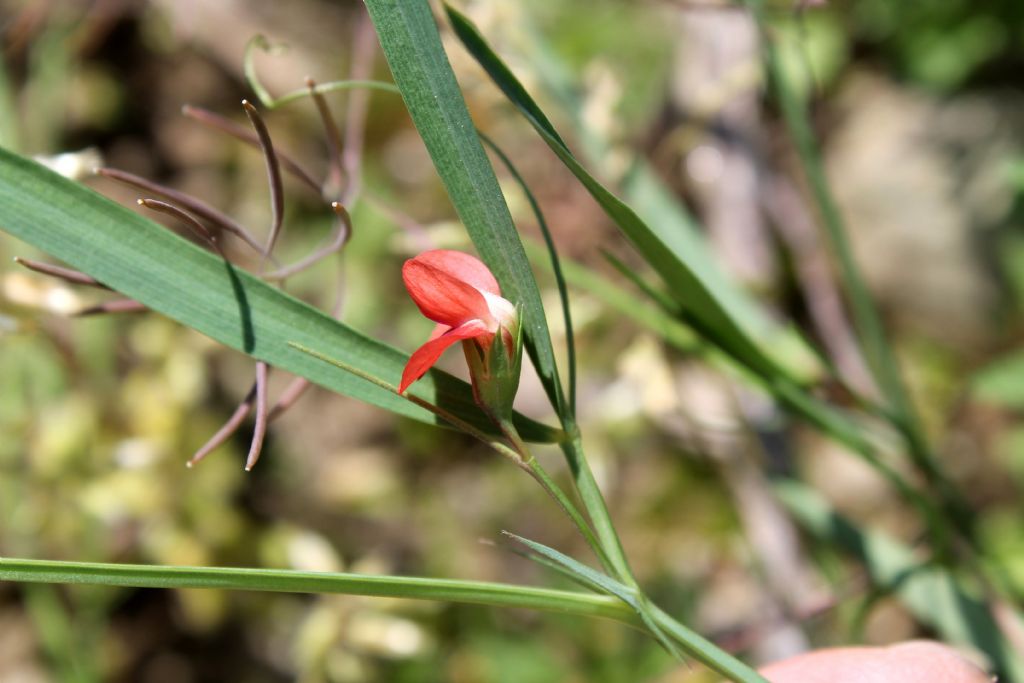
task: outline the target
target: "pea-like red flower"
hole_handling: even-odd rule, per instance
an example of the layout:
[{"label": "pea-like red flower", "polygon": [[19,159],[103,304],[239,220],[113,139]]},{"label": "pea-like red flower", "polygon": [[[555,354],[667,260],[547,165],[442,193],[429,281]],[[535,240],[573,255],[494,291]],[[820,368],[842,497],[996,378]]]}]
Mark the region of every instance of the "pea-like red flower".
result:
[{"label": "pea-like red flower", "polygon": [[[443,351],[456,342],[462,340],[468,357],[487,358],[498,337],[508,354],[517,353],[519,342],[519,316],[515,305],[502,297],[497,281],[485,264],[470,254],[449,250],[431,250],[406,261],[403,267],[403,279],[408,292],[424,316],[438,323],[430,339],[413,353],[404,369],[399,390],[401,394],[436,363]],[[473,374],[474,386],[483,379]]]}]

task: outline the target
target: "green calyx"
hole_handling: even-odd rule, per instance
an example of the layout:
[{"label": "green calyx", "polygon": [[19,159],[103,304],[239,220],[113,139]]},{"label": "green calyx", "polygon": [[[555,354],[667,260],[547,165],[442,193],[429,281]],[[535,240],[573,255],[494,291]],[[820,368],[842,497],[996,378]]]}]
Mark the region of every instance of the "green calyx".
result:
[{"label": "green calyx", "polygon": [[470,372],[474,396],[477,404],[497,422],[507,421],[512,415],[514,398],[518,389],[521,373],[523,342],[523,327],[521,323],[521,309],[517,307],[515,320],[508,326],[500,324],[489,345],[483,346],[478,339],[464,341],[463,346]]}]

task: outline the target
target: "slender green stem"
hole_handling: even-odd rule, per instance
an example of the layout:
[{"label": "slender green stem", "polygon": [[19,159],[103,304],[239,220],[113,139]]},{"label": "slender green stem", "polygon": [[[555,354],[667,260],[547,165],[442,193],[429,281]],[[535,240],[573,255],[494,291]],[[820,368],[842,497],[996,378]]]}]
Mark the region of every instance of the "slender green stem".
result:
[{"label": "slender green stem", "polygon": [[276,54],[285,50],[286,46],[279,44],[271,44],[264,35],[255,35],[246,46],[243,59],[243,70],[247,83],[256,95],[261,104],[269,109],[273,109],[288,103],[316,94],[323,94],[336,91],[359,88],[374,89],[397,94],[401,92],[395,84],[373,80],[346,80],[334,81],[318,84],[311,88],[296,89],[278,98],[274,98],[260,80],[255,65],[255,54],[257,50],[272,54]]},{"label": "slender green stem", "polygon": [[543,610],[592,617],[601,617],[636,625],[638,621],[630,608],[616,598],[579,592],[555,590],[499,583],[432,578],[308,572],[247,568],[215,568],[46,561],[3,557],[0,561],[0,581],[164,588],[199,588],[305,593],[337,593],[355,595],[430,600]]},{"label": "slender green stem", "polygon": [[[597,538],[590,544],[599,543],[595,549],[605,569],[620,581],[623,593],[613,592],[634,608],[642,623],[670,652],[674,652],[673,643],[678,644],[681,650],[717,672],[738,683],[768,683],[765,679],[739,660],[695,632],[687,628],[656,606],[645,596],[635,580],[601,492],[586,459],[578,431],[567,418],[566,430],[574,436],[561,444],[572,471],[577,490],[597,530]],[[556,497],[567,513],[590,540],[586,531],[589,527],[568,499]],[[537,464],[536,472],[542,476],[538,481],[554,496],[560,491]],[[528,448],[505,420],[502,427],[516,448]],[[537,463],[527,451],[523,451],[525,464]]]},{"label": "slender green stem", "polygon": [[614,567],[589,523],[571,500],[565,493],[552,479],[536,459],[532,457],[524,463],[524,468],[558,504],[575,525],[589,545],[606,571],[613,572]]},{"label": "slender green stem", "polygon": [[738,683],[769,683],[766,679],[738,659],[722,650],[699,634],[685,627],[657,606],[648,605],[649,613],[656,624],[677,642],[687,654],[701,662],[718,673]]},{"label": "slender green stem", "polygon": [[310,96],[314,93],[321,94],[359,88],[399,94],[399,89],[394,84],[382,81],[353,79],[349,80],[331,81],[318,84],[312,89],[308,88],[297,89],[264,103],[267,108],[274,109],[284,105]]},{"label": "slender green stem", "polygon": [[[842,281],[849,296],[853,318],[875,380],[881,388],[892,409],[894,424],[906,438],[909,454],[915,465],[932,485],[947,499],[947,503],[962,511],[964,506],[941,470],[923,435],[923,431],[902,378],[895,354],[887,339],[881,318],[853,257],[842,215],[831,192],[811,125],[804,106],[793,90],[779,59],[773,41],[768,37],[764,42],[767,68],[786,124],[795,145],[821,216],[830,248],[838,263]],[[764,28],[763,0],[747,0],[759,23]]]},{"label": "slender green stem", "polygon": [[576,488],[582,502],[594,526],[596,533],[613,569],[613,574],[622,582],[631,587],[636,587],[637,585],[620,540],[614,526],[605,501],[584,454],[581,438],[574,424],[569,424],[567,429],[573,437],[560,443],[573,477]]},{"label": "slender green stem", "polygon": [[[818,206],[829,245],[838,263],[841,277],[849,296],[853,317],[875,379],[895,409],[902,414],[908,413],[909,404],[892,349],[888,343],[880,317],[865,283],[855,263],[842,216],[831,193],[811,127],[804,106],[794,92],[790,83],[780,64],[773,42],[769,37],[764,42],[767,69],[788,129],[795,144],[815,201]],[[748,0],[763,27],[762,0]]]},{"label": "slender green stem", "polygon": [[880,458],[874,445],[864,437],[857,425],[845,418],[832,407],[817,401],[799,388],[786,381],[779,381],[767,386],[773,395],[788,409],[801,416],[837,441],[858,454],[888,482],[899,495],[919,511],[937,547],[944,547],[949,540],[942,509],[927,495],[910,484],[904,476]]},{"label": "slender green stem", "polygon": [[577,507],[548,473],[537,459],[531,456],[522,463],[523,469],[541,485],[578,529],[606,571],[613,571],[613,566],[590,524]]},{"label": "slender green stem", "polygon": [[518,465],[535,479],[538,483],[558,504],[578,529],[599,560],[606,571],[614,572],[614,568],[594,530],[575,504],[549,475],[532,453],[527,443],[522,439],[514,425],[509,419],[494,418],[496,423],[512,444],[512,448],[519,454]]}]

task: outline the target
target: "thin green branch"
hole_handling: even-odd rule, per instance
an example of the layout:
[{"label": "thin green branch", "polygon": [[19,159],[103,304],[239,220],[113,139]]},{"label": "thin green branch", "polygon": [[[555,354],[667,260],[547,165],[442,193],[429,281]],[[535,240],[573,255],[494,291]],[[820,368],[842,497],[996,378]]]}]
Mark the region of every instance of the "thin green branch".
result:
[{"label": "thin green branch", "polygon": [[272,44],[261,34],[252,37],[245,48],[243,60],[243,68],[246,81],[263,106],[274,109],[284,105],[313,95],[360,88],[376,90],[398,94],[400,90],[394,84],[375,80],[355,79],[334,81],[317,84],[312,88],[304,88],[293,90],[278,98],[274,98],[260,80],[254,62],[256,49],[271,54],[278,54],[284,50],[285,46]]},{"label": "thin green branch", "polygon": [[[909,401],[894,355],[886,337],[882,322],[871,296],[855,262],[843,219],[830,190],[812,129],[805,110],[783,71],[771,39],[765,38],[765,54],[768,73],[786,124],[795,145],[815,201],[818,207],[829,246],[838,263],[841,277],[848,294],[854,320],[875,379],[896,411],[905,416],[911,412]],[[761,0],[749,0],[756,13],[760,13]]]},{"label": "thin green branch", "polygon": [[[890,421],[904,435],[910,459],[942,499],[950,521],[970,539],[971,535],[971,511],[944,474],[928,443],[904,381],[893,349],[887,338],[882,320],[854,258],[844,221],[830,188],[813,130],[805,107],[794,91],[780,60],[772,37],[766,34],[763,42],[766,68],[786,125],[795,145],[813,197],[818,208],[829,246],[838,264],[840,276],[849,298],[853,320],[872,374],[890,407]],[[763,0],[746,0],[762,30],[766,31]]]},{"label": "thin green branch", "polygon": [[[703,343],[691,328],[680,321],[677,317],[670,315],[638,298],[632,293],[598,273],[583,265],[570,259],[562,259],[562,265],[566,279],[576,288],[585,291],[616,312],[658,335],[683,352],[690,353],[706,350],[710,346]],[[524,242],[528,254],[535,258],[539,258],[541,247],[530,241]]]},{"label": "thin green branch", "polygon": [[536,458],[528,454],[524,460],[523,467],[556,502],[579,530],[606,571],[615,572],[615,566],[608,556],[590,524],[582,514],[574,503],[549,475]]},{"label": "thin green branch", "polygon": [[[399,89],[394,84],[382,81],[372,80],[350,79],[348,80],[330,81],[316,85],[313,91],[318,94],[322,94],[359,88],[384,92],[399,94]],[[311,96],[310,88],[292,90],[278,98],[271,100],[269,104],[264,103],[269,109],[274,109],[289,103]]]},{"label": "thin green branch", "polygon": [[604,258],[626,279],[664,310],[677,319],[682,318],[682,308],[666,294],[658,289],[653,285],[644,280],[636,270],[629,267],[611,252],[602,248],[601,252]]},{"label": "thin green branch", "polygon": [[637,585],[603,496],[583,451],[581,436],[576,432],[571,439],[559,444],[563,451],[573,477],[576,488],[581,500],[591,519],[602,547],[612,566],[614,577],[631,587]]},{"label": "thin green branch", "polygon": [[505,532],[506,536],[524,545],[534,552],[559,566],[585,584],[616,597],[636,611],[642,622],[663,647],[675,656],[688,655],[731,680],[743,683],[767,683],[764,678],[735,657],[681,624],[651,602],[634,584],[628,585],[611,578],[548,546]]},{"label": "thin green branch", "polygon": [[[653,621],[681,646],[685,653],[701,661],[720,674],[738,683],[770,683],[766,679],[738,659],[722,651],[698,633],[684,626],[661,609],[651,604],[648,613]],[[713,662],[708,661],[707,652],[715,652],[716,656]]]}]

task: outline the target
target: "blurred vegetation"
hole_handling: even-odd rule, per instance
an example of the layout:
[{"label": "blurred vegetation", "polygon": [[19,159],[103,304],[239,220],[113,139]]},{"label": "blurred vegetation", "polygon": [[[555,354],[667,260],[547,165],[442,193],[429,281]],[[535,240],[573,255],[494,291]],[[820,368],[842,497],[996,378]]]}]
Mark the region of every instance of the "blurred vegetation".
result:
[{"label": "blurred vegetation", "polygon": [[[16,268],[12,256],[43,257],[4,236],[0,251],[0,555],[81,560],[387,572],[555,584],[561,580],[491,542],[506,528],[583,556],[585,549],[544,493],[475,443],[314,389],[272,428],[267,450],[253,473],[242,472],[249,426],[191,471],[182,465],[230,414],[252,381],[249,361],[154,314],[69,318],[100,296]],[[771,36],[810,107],[857,255],[885,317],[925,424],[958,488],[978,511],[987,562],[1002,569],[1018,600],[1024,595],[1024,147],[1024,5],[1015,1],[920,3],[849,0],[824,3],[770,3]],[[868,590],[862,568],[829,544],[807,539],[788,563],[793,586],[773,585],[757,504],[771,492],[765,472],[793,471],[858,524],[877,526],[910,544],[920,540],[903,504],[871,471],[809,428],[785,421],[764,395],[630,322],[589,291],[573,289],[581,371],[580,412],[589,452],[638,575],[664,607],[729,648],[770,656],[788,636],[818,645],[930,635],[899,602]],[[355,598],[17,586],[0,584],[0,679],[24,681],[690,681],[713,680],[698,670],[680,670],[656,644],[617,625],[522,612]],[[0,145],[41,158],[88,149],[111,165],[193,193],[251,226],[269,223],[263,161],[253,150],[179,116],[187,102],[244,122],[243,46],[257,32],[290,45],[286,54],[257,58],[261,78],[276,95],[301,87],[307,73],[322,81],[345,77],[361,4],[318,1],[217,3],[121,0],[4,2],[0,6]],[[818,346],[823,342],[798,252],[773,217],[764,220],[738,257],[715,227],[716,189],[731,185],[719,144],[735,132],[717,118],[735,99],[755,95],[750,144],[764,177],[789,177],[799,197],[804,186],[773,101],[763,101],[756,50],[742,66],[753,75],[721,80],[718,91],[679,97],[696,58],[693,17],[741,15],[740,9],[679,1],[558,0],[503,3],[461,2],[574,144],[603,139],[608,153],[591,164],[601,176],[619,178],[631,154],[644,155],[704,225],[726,268],[782,316],[796,318]],[[413,349],[431,328],[401,290],[400,262],[424,245],[469,248],[399,97],[374,92],[367,124],[363,200],[354,209],[355,236],[343,255],[344,320],[403,349]],[[449,50],[478,124],[510,151],[539,198],[564,255],[621,282],[600,251],[639,264],[591,201],[452,42]],[[310,102],[297,102],[267,115],[275,143],[321,171],[326,163],[320,123]],[[310,250],[331,228],[317,197],[288,180],[285,263]],[[324,263],[290,282],[290,291],[329,309],[336,288],[337,263]],[[538,237],[529,207],[509,181],[512,210],[527,237]],[[519,407],[544,418],[543,391],[525,378]],[[89,176],[84,182],[128,204],[133,193]],[[539,265],[549,311],[558,310],[553,282]],[[338,113],[350,95],[329,96]],[[457,353],[444,367],[462,375]],[[389,77],[379,56],[375,76]]]}]

